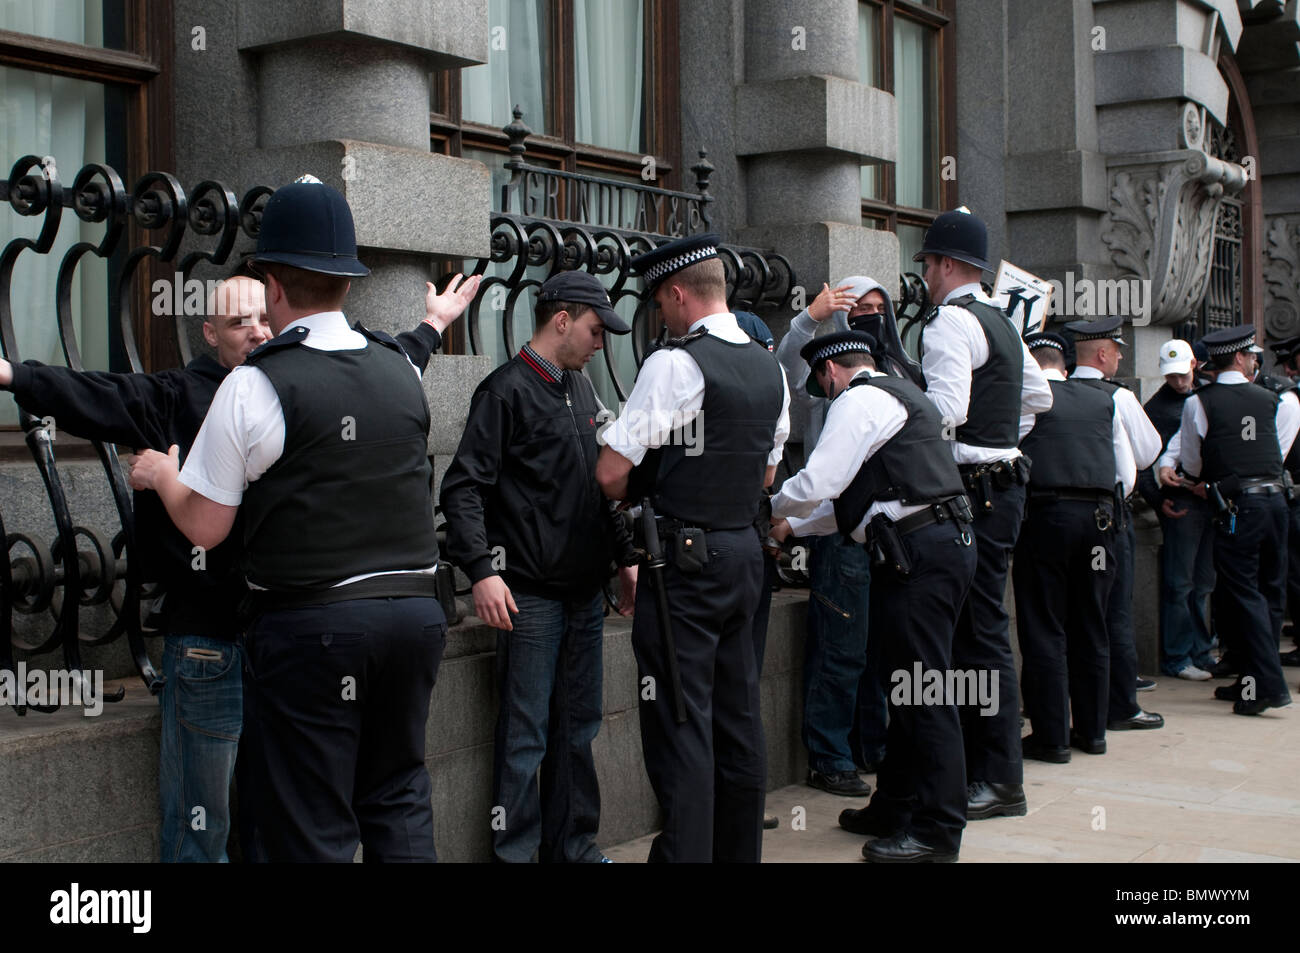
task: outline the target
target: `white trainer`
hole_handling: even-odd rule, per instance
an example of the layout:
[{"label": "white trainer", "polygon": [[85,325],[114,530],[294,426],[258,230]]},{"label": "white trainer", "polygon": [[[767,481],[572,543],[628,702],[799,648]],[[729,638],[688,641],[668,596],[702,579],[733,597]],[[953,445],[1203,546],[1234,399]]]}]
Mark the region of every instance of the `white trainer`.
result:
[{"label": "white trainer", "polygon": [[1211,680],[1212,674],[1189,663],[1176,673],[1177,677],[1188,680],[1199,681]]}]

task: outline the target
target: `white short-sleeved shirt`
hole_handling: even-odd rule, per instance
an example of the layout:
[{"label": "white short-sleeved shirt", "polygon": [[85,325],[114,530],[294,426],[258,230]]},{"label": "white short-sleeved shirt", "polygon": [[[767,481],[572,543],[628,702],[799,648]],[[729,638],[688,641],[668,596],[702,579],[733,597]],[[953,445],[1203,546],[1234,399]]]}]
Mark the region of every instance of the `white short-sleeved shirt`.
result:
[{"label": "white short-sleeved shirt", "polygon": [[[285,419],[279,398],[269,377],[255,365],[244,364],[232,370],[217,390],[198,435],[185,460],[179,478],[181,483],[215,503],[238,507],[249,484],[259,479],[283,454],[285,439]],[[343,312],[321,312],[291,322],[280,334],[306,334],[302,347],[323,351],[355,350],[368,346],[368,339],[350,327]],[[336,585],[344,585],[384,573],[369,573],[345,579]],[[433,572],[435,567],[396,572]],[[420,370],[412,364],[413,371],[419,378]]]},{"label": "white short-sleeved shirt", "polygon": [[[923,353],[922,368],[926,382],[926,396],[938,407],[946,425],[960,427],[967,419],[974,371],[988,362],[989,350],[987,338],[977,318],[967,309],[945,303],[969,294],[984,303],[997,306],[975,282],[954,289],[922,332]],[[1052,392],[1039,366],[1022,341],[1023,379],[1021,402],[1022,429],[1027,430],[1025,418],[1048,411],[1052,404]],[[974,446],[953,440],[953,455],[958,464],[982,464],[1022,456],[1018,448],[991,448]]]},{"label": "white short-sleeved shirt", "polygon": [[[905,407],[896,397],[877,387],[848,387],[830,402],[821,436],[802,470],[784,482],[781,489],[772,499],[773,516],[787,518],[795,536],[829,535],[838,531],[832,503],[851,483],[866,460],[900,432],[908,418]],[[892,500],[873,502],[862,520],[851,534],[854,541],[865,542],[865,526],[878,512],[895,521],[926,508]],[[853,376],[886,376],[865,368]]]},{"label": "white short-sleeved shirt", "polygon": [[[603,434],[603,442],[635,465],[641,464],[647,451],[665,445],[676,430],[689,427],[702,410],[705,384],[704,376],[694,358],[683,348],[661,348],[646,358],[620,415]],[[750,342],[750,338],[738,325],[730,312],[721,312],[699,319],[689,327],[692,332],[702,328],[721,340],[735,344]],[[780,464],[785,442],[789,434],[789,388],[782,370],[783,401],[774,434],[774,445],[767,458],[768,467]]]},{"label": "white short-sleeved shirt", "polygon": [[[1170,441],[1159,461],[1158,467],[1180,468],[1188,475],[1199,476],[1202,468],[1201,444],[1208,431],[1208,420],[1202,402],[1194,392],[1185,401],[1179,430]],[[1275,425],[1281,455],[1285,460],[1300,429],[1300,401],[1294,391],[1288,391],[1281,396],[1275,416]],[[1234,386],[1250,382],[1238,371],[1224,371],[1217,376],[1217,383]]]}]

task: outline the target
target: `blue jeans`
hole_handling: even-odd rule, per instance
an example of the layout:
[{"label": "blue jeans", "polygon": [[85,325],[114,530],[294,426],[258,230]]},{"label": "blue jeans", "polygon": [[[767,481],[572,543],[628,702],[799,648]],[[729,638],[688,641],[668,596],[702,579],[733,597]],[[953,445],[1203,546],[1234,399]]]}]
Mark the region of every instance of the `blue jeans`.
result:
[{"label": "blue jeans", "polygon": [[[856,770],[850,740],[857,710],[858,696],[867,660],[870,571],[869,553],[859,544],[844,545],[839,534],[816,538],[812,545],[810,564],[811,596],[809,600],[808,629],[804,665],[804,708],[803,741],[808,752],[810,769],[822,773]],[[862,738],[863,749],[872,744],[872,739]]]},{"label": "blue jeans", "polygon": [[1161,598],[1162,672],[1172,676],[1189,664],[1208,669],[1214,667],[1210,650],[1212,637],[1206,622],[1206,602],[1215,585],[1213,558],[1214,532],[1208,505],[1197,499],[1176,503],[1188,510],[1185,516],[1175,519],[1160,515],[1163,539],[1161,555]]},{"label": "blue jeans", "polygon": [[161,697],[162,717],[159,769],[160,806],[162,811],[161,856],[162,862],[227,862],[226,845],[230,827],[229,799],[243,717],[242,647],[236,642],[200,636],[166,635],[162,670],[166,681]]},{"label": "blue jeans", "polygon": [[542,862],[599,862],[602,856],[595,842],[599,823],[600,797],[591,747],[602,721],[603,595],[564,602],[513,592],[518,614],[513,617],[513,631],[499,630],[496,663],[500,703],[495,735],[493,795],[493,848],[498,862],[530,862],[536,854]]}]

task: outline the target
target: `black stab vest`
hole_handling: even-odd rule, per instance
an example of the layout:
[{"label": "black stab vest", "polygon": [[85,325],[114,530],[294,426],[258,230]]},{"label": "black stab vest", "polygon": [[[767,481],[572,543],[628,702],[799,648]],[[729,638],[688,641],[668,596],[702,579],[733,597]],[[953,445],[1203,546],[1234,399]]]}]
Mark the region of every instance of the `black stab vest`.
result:
[{"label": "black stab vest", "polygon": [[1022,399],[1024,364],[1023,347],[1019,335],[1002,310],[968,295],[951,301],[949,305],[966,309],[977,319],[988,343],[990,357],[982,366],[973,370],[967,419],[956,431],[957,441],[973,446],[1003,449],[1014,448],[1018,443],[1020,410]]},{"label": "black stab vest", "polygon": [[297,346],[306,336],[282,335],[251,354],[247,360],[269,376],[286,418],[284,454],[244,492],[243,505],[248,580],[271,590],[319,590],[364,573],[426,569],[438,561],[427,444],[430,416],[420,380],[397,343],[357,327],[369,340],[364,350],[323,351]]},{"label": "black stab vest", "polygon": [[1108,493],[1114,489],[1116,471],[1113,432],[1115,406],[1111,389],[1095,386],[1105,382],[1074,378],[1062,381],[1049,380],[1053,395],[1053,405],[1049,411],[1036,416],[1034,426],[1021,443],[1020,448],[1032,462],[1030,482],[1031,489],[1054,490],[1095,490]]},{"label": "black stab vest", "polygon": [[901,430],[865,461],[852,481],[833,503],[838,531],[847,539],[862,520],[873,502],[896,500],[907,505],[923,505],[961,494],[964,487],[953,456],[950,442],[944,439],[942,418],[938,410],[910,380],[884,376],[875,377],[859,375],[850,382],[849,387],[870,386],[881,389],[901,402],[907,413],[907,420]]},{"label": "black stab vest", "polygon": [[630,487],[644,486],[653,474],[653,500],[656,513],[707,529],[738,529],[752,525],[757,514],[767,463],[783,401],[782,372],[772,353],[752,341],[734,344],[707,333],[665,345],[684,348],[700,368],[705,383],[701,416],[697,421],[674,432],[665,446],[649,453],[629,482]]},{"label": "black stab vest", "polygon": [[[1274,392],[1252,383],[1234,384],[1211,383],[1194,392],[1200,399],[1207,417],[1207,432],[1202,442],[1202,479],[1213,483],[1231,474],[1242,479],[1263,478],[1280,479],[1283,465],[1276,432],[1276,414],[1279,398]],[[1253,431],[1252,439],[1246,438]]]}]

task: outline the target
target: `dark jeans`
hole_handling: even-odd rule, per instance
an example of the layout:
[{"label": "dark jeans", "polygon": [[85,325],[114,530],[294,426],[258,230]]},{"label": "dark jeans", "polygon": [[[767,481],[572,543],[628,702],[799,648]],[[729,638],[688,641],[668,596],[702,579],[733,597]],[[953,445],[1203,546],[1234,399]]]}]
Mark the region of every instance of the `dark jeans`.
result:
[{"label": "dark jeans", "polygon": [[1177,500],[1175,504],[1187,510],[1186,515],[1176,519],[1159,514],[1163,540],[1161,552],[1161,597],[1162,671],[1167,675],[1175,675],[1189,664],[1208,670],[1214,665],[1210,651],[1212,636],[1206,621],[1207,600],[1215,585],[1213,558],[1214,532],[1209,508],[1203,501],[1194,498]]},{"label": "dark jeans", "polygon": [[599,862],[602,856],[595,843],[599,822],[600,796],[591,747],[602,721],[602,685],[603,594],[567,601],[556,601],[514,591],[518,614],[512,618],[513,631],[498,631],[496,667],[500,704],[495,733],[493,806],[504,808],[503,826],[493,823],[493,849],[498,861],[529,862],[537,855],[545,862]]},{"label": "dark jeans", "polygon": [[752,528],[708,533],[709,561],[700,572],[682,573],[670,558],[664,576],[687,719],[684,724],[677,724],[652,578],[644,565],[639,576],[632,640],[639,671],[640,723],[646,770],[663,811],[663,828],[651,847],[649,861],[700,862],[760,862],[766,761],[751,622],[763,575],[759,542]]},{"label": "dark jeans", "polygon": [[1132,605],[1136,535],[1131,511],[1126,505],[1122,517],[1124,526],[1118,528],[1115,537],[1115,580],[1107,609],[1106,622],[1110,656],[1110,669],[1108,707],[1108,721],[1120,721],[1136,715],[1140,709],[1137,700],[1136,682],[1138,669],[1132,611]]},{"label": "dark jeans", "polygon": [[246,635],[250,678],[246,689],[254,694],[257,721],[254,778],[255,813],[260,844],[269,861],[352,862],[359,841],[366,861],[435,861],[430,780],[425,763],[425,734],[431,695],[446,639],[446,621],[437,599],[411,597],[361,600],[263,613]]},{"label": "dark jeans", "polygon": [[161,857],[162,862],[227,862],[227,840],[230,830],[230,794],[243,720],[243,653],[239,642],[192,635],[168,634],[165,639],[162,672],[166,679],[161,697],[162,723],[159,758],[159,795],[162,812]]},{"label": "dark jeans", "polygon": [[1009,619],[1004,603],[1009,562],[1020,532],[1026,497],[1024,486],[1016,486],[994,491],[993,510],[975,507],[976,570],[962,611],[958,617],[952,648],[952,667],[963,670],[986,671],[998,678],[1000,705],[997,715],[983,716],[975,705],[960,706],[968,782],[982,781],[1003,784],[1022,784],[1023,770],[1019,720],[1019,688],[1009,632]]},{"label": "dark jeans", "polygon": [[856,766],[850,744],[867,657],[871,570],[869,555],[861,544],[845,544],[840,534],[818,537],[812,542],[810,563],[811,587],[804,666],[804,707],[803,740],[808,753],[810,769],[821,773],[853,771]]},{"label": "dark jeans", "polygon": [[1218,576],[1216,598],[1219,602],[1218,624],[1229,645],[1239,653],[1241,676],[1255,678],[1255,698],[1289,696],[1279,660],[1278,645],[1281,633],[1287,573],[1287,506],[1281,495],[1243,495],[1237,499],[1236,532],[1229,533],[1223,523],[1215,523],[1215,563]]}]

